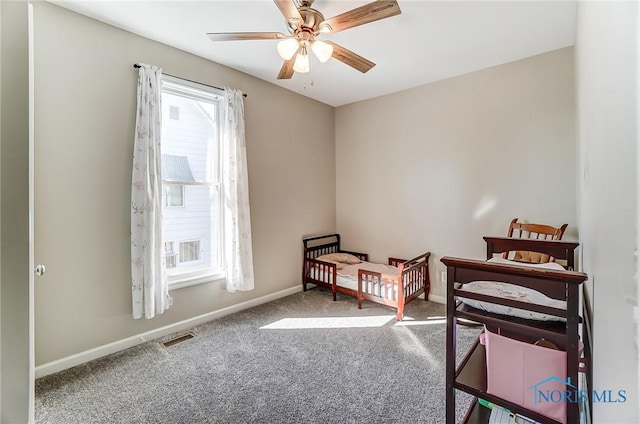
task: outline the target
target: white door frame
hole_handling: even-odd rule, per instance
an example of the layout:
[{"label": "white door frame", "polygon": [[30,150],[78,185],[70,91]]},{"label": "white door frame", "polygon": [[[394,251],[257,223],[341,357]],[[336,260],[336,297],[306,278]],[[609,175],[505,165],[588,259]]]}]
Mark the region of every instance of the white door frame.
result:
[{"label": "white door frame", "polygon": [[35,311],[35,304],[34,297],[35,289],[34,285],[35,255],[35,229],[34,225],[35,197],[35,96],[34,73],[35,69],[34,60],[34,32],[33,5],[29,1],[28,8],[28,40],[29,50],[28,54],[29,104],[29,214],[29,332],[29,371],[28,418],[30,423],[35,423]]},{"label": "white door frame", "polygon": [[0,422],[33,422],[34,397],[33,316],[33,283],[31,279],[30,242],[32,236],[31,215],[29,208],[31,202],[30,183],[31,154],[30,150],[33,140],[33,63],[31,5],[28,0],[15,1],[0,1],[0,28],[2,41],[1,56],[1,141],[1,172],[0,255],[1,264],[0,301],[1,326],[0,331]]}]

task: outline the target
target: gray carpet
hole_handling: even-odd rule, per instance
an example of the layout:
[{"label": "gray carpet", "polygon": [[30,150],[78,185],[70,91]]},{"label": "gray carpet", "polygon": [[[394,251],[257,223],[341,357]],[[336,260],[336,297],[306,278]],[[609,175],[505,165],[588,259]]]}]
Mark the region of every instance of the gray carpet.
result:
[{"label": "gray carpet", "polygon": [[[192,329],[197,337],[166,349],[154,341],[36,380],[36,422],[41,424],[156,423],[444,423],[445,351],[445,310],[443,305],[418,299],[407,306],[404,324],[398,325],[392,308],[367,302],[358,310],[354,299],[342,296],[334,303],[329,292],[313,289],[212,321]],[[459,327],[458,335],[461,351],[472,343],[479,331],[475,328]],[[458,400],[459,415],[466,408],[470,399],[461,394]]]}]

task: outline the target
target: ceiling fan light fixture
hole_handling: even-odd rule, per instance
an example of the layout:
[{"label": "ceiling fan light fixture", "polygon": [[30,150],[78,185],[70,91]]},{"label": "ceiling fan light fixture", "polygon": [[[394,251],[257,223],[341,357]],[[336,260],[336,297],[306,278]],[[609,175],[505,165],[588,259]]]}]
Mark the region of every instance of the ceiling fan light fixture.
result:
[{"label": "ceiling fan light fixture", "polygon": [[298,50],[300,46],[299,45],[297,39],[293,38],[286,38],[286,39],[279,41],[277,45],[277,49],[278,53],[282,59],[286,60],[290,60],[293,56]]},{"label": "ceiling fan light fixture", "polygon": [[300,51],[296,57],[293,68],[295,72],[304,73],[308,73],[310,70],[309,58],[306,47],[300,47]]},{"label": "ceiling fan light fixture", "polygon": [[332,57],[333,51],[333,47],[331,44],[321,41],[317,40],[311,45],[311,49],[320,61],[321,63],[325,63]]}]

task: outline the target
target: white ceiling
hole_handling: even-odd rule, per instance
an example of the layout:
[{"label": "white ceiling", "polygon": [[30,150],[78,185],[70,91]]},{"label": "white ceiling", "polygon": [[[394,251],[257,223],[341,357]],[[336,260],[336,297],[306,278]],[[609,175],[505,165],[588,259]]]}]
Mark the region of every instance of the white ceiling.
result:
[{"label": "white ceiling", "polygon": [[[77,12],[211,60],[333,106],[338,106],[383,95],[572,45],[575,39],[576,1],[456,1],[397,0],[402,11],[400,15],[321,37],[331,40],[376,63],[374,68],[364,75],[335,59],[323,64],[312,56],[311,72],[303,74],[296,73],[291,80],[276,80],[282,61],[276,53],[276,40],[212,42],[206,37],[206,32],[271,31],[287,33],[284,18],[272,0],[139,1],[71,0],[49,0],[54,3]],[[370,1],[316,0],[312,6],[329,18]],[[165,72],[171,73],[171,68],[164,67]]]}]

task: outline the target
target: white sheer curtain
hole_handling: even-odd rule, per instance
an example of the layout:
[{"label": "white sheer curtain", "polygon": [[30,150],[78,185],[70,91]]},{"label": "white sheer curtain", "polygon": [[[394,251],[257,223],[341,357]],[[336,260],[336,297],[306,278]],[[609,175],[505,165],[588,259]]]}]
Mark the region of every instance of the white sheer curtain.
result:
[{"label": "white sheer curtain", "polygon": [[225,88],[225,95],[222,140],[222,177],[224,212],[224,233],[226,280],[226,289],[231,292],[238,290],[245,291],[254,289],[254,281],[251,231],[246,153],[243,94],[238,90]]},{"label": "white sheer curtain", "polygon": [[162,70],[152,65],[140,64],[137,91],[137,112],[134,145],[133,160],[131,206],[131,244],[133,317],[137,319],[143,316],[148,319],[165,311],[168,307],[169,294],[164,261],[164,251],[162,243],[162,189],[160,141],[161,137],[161,84]]}]

